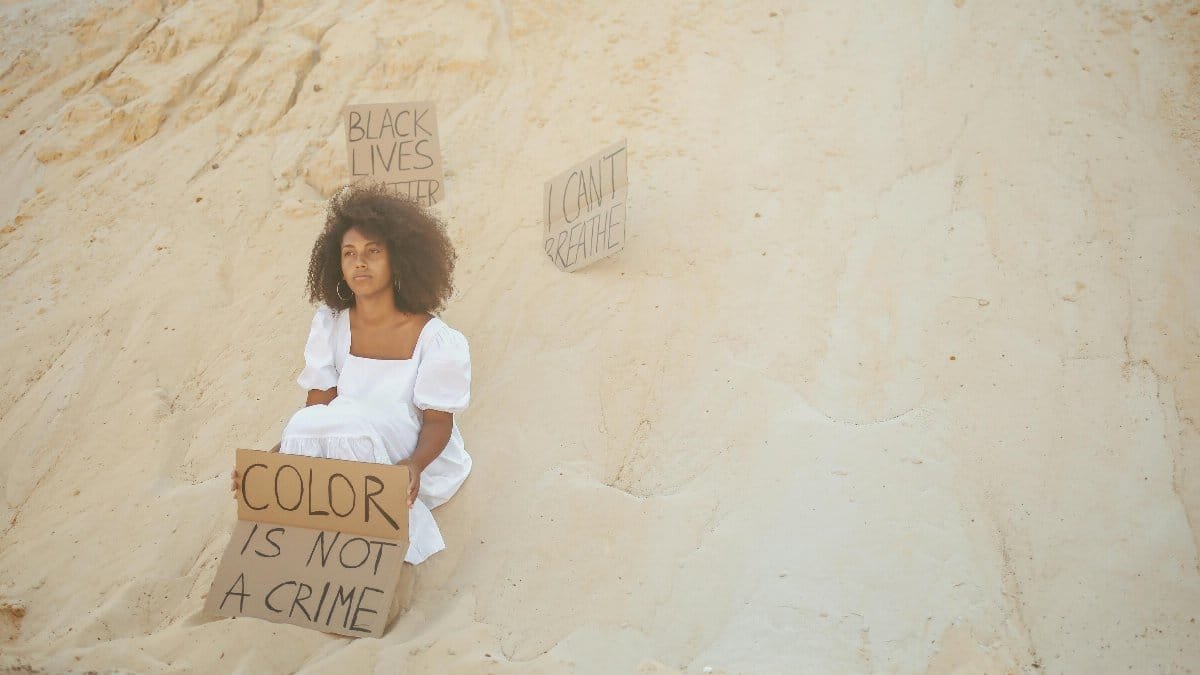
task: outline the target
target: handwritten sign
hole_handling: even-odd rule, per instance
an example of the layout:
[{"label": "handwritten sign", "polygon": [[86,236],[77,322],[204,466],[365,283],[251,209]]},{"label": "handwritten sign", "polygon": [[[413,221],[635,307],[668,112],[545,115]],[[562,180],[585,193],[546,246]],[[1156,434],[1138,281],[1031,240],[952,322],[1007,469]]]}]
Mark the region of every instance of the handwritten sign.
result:
[{"label": "handwritten sign", "polygon": [[388,539],[408,539],[407,489],[409,480],[407,467],[360,462],[315,458],[272,452],[238,449],[236,464],[241,483],[238,504],[238,519],[344,532]]},{"label": "handwritten sign", "polygon": [[573,272],[624,249],[626,237],[626,201],[628,181],[625,140],[621,140],[547,182],[544,191],[545,253],[560,270]]},{"label": "handwritten sign", "polygon": [[428,207],[444,198],[444,178],[435,107],[431,102],[359,104],[346,106],[345,113],[349,166],[353,180],[366,179],[383,182],[398,192]]},{"label": "handwritten sign", "polygon": [[407,547],[407,539],[388,540],[337,532],[238,520],[205,603],[205,613],[218,616],[248,616],[355,637],[380,637],[386,628]]}]

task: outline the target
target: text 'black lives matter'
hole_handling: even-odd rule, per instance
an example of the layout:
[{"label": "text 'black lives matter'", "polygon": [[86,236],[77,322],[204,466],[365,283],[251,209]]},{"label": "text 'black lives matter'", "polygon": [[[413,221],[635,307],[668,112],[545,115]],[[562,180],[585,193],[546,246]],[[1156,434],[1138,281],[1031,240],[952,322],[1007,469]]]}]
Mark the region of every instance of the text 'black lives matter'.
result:
[{"label": "text 'black lives matter'", "polygon": [[348,163],[352,180],[368,180],[380,182],[426,206],[435,204],[443,199],[444,176],[435,107],[431,102],[359,104],[346,106],[345,123],[348,153]]}]

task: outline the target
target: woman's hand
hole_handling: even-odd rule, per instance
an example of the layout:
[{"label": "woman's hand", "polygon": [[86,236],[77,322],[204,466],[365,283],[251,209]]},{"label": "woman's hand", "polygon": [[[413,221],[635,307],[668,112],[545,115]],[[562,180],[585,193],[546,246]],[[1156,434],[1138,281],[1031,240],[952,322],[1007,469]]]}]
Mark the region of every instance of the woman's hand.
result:
[{"label": "woman's hand", "polygon": [[420,487],[420,475],[423,469],[435,461],[445,448],[452,435],[453,425],[453,415],[447,412],[432,410],[423,410],[421,427],[416,446],[409,458],[398,463],[408,465],[410,473],[410,482],[408,500],[410,508],[415,503]]},{"label": "woman's hand", "polygon": [[415,502],[420,488],[420,478],[421,470],[416,465],[411,458],[402,460],[396,464],[408,467],[409,477],[409,483],[407,499],[408,507],[411,508]]}]

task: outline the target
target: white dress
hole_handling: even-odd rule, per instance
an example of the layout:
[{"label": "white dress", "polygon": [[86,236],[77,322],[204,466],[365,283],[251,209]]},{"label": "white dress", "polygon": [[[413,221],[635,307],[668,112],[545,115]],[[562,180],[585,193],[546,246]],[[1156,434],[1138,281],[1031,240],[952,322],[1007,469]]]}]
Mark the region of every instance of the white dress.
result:
[{"label": "white dress", "polygon": [[[309,405],[294,414],[284,429],[280,449],[282,453],[394,465],[414,452],[421,427],[422,411],[431,409],[456,414],[466,409],[470,395],[470,353],[465,337],[436,317],[430,319],[420,333],[410,360],[372,359],[349,354],[351,339],[348,311],[336,312],[324,304],[315,313],[304,352],[305,367],[296,381],[304,391],[337,388],[337,396],[327,405]],[[404,560],[416,565],[446,546],[430,510],[452,498],[469,474],[472,464],[455,421],[449,442],[443,452],[422,473],[418,498],[410,510],[410,545]]]}]

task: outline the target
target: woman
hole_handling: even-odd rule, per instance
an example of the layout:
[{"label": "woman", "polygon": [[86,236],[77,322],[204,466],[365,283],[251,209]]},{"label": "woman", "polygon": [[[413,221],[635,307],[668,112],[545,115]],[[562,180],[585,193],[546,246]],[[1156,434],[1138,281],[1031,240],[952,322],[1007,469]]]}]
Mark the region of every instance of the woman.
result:
[{"label": "woman", "polygon": [[290,454],[409,466],[410,544],[405,560],[416,565],[444,548],[444,542],[430,511],[453,496],[470,472],[472,462],[453,418],[469,405],[470,355],[466,338],[433,315],[451,295],[455,254],[441,221],[418,206],[378,185],[346,187],[330,201],[325,228],[314,245],[309,264],[307,288],[311,301],[319,303],[304,350],[305,366],[297,381],[307,392],[306,406],[291,417],[275,450]]}]

